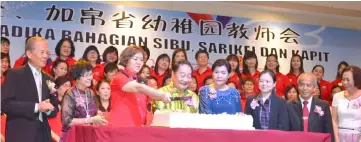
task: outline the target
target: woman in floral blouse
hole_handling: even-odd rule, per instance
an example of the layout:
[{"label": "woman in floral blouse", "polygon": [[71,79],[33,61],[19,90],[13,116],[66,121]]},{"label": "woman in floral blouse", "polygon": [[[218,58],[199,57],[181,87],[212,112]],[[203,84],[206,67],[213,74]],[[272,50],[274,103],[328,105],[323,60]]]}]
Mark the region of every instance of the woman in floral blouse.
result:
[{"label": "woman in floral blouse", "polygon": [[108,123],[102,116],[98,116],[97,113],[96,97],[91,89],[87,88],[90,86],[93,79],[92,71],[92,67],[87,61],[83,60],[78,60],[72,67],[71,72],[71,76],[76,82],[75,86],[69,89],[64,96],[62,104],[62,135],[59,141],[63,142],[66,141],[67,133],[72,125],[79,124],[88,124],[103,125]]},{"label": "woman in floral blouse", "polygon": [[230,76],[231,71],[231,67],[228,61],[224,59],[218,59],[220,60],[215,61],[212,67],[212,74],[214,82],[214,83],[211,84],[206,86],[201,87],[199,92],[200,102],[200,113],[209,114],[220,114],[225,113],[230,114],[234,114],[242,112],[242,107],[240,101],[240,95],[237,89],[230,87],[226,84]]}]

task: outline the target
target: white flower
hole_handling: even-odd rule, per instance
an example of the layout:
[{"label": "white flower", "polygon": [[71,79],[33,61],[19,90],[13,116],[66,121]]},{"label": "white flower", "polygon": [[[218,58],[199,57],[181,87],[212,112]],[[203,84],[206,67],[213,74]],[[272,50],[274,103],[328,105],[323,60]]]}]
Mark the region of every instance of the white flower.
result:
[{"label": "white flower", "polygon": [[47,80],[46,83],[48,87],[48,89],[49,89],[51,94],[54,94],[52,93],[56,92],[55,85],[55,83],[49,80]]}]

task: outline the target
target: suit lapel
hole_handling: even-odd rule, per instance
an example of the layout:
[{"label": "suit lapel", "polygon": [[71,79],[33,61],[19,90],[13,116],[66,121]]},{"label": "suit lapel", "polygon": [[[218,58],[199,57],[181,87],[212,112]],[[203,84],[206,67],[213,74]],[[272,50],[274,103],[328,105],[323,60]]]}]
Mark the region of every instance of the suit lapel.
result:
[{"label": "suit lapel", "polygon": [[257,102],[259,105],[260,106],[255,107],[254,112],[255,118],[254,119],[256,120],[252,120],[256,122],[257,122],[260,127],[261,127],[260,120],[260,108],[261,106],[259,96],[256,96],[255,98]]},{"label": "suit lapel", "polygon": [[42,77],[42,101],[43,101],[48,98],[48,96],[50,93],[47,85],[46,80],[47,79],[45,74],[42,72],[41,71]]},{"label": "suit lapel", "polygon": [[312,130],[313,127],[311,126],[313,126],[318,123],[316,123],[317,121],[317,117],[318,113],[317,115],[315,111],[314,113],[315,107],[317,105],[318,105],[317,101],[318,100],[313,97],[310,110],[309,115],[309,120],[308,124],[309,123],[308,125],[309,131]]},{"label": "suit lapel", "polygon": [[300,127],[302,132],[303,130],[303,117],[302,106],[300,101],[298,97],[297,100],[293,101],[293,109],[295,110],[297,117],[296,115],[297,119],[296,120],[298,121],[299,129]]},{"label": "suit lapel", "polygon": [[30,67],[27,63],[25,66],[25,72],[26,74],[24,80],[28,82],[28,89],[30,90],[29,93],[31,95],[35,98],[36,98],[36,102],[39,102],[39,98],[36,84],[34,77],[34,76]]}]

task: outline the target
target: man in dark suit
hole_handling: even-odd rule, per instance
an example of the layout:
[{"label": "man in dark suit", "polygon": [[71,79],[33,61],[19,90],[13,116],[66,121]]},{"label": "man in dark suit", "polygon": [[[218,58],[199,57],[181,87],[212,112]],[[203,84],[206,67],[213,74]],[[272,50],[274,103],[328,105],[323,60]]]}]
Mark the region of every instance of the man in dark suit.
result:
[{"label": "man in dark suit", "polygon": [[6,142],[51,142],[51,133],[47,118],[51,117],[55,117],[58,111],[58,107],[53,107],[58,105],[55,96],[51,95],[46,82],[52,79],[49,76],[41,71],[41,68],[45,66],[46,62],[49,57],[49,50],[46,39],[39,37],[33,37],[28,40],[25,49],[26,55],[29,59],[27,64],[21,67],[9,70],[5,81],[2,87],[2,99],[1,110],[7,115],[6,124]]},{"label": "man in dark suit", "polygon": [[332,120],[328,103],[322,100],[316,98],[311,94],[316,90],[317,82],[316,78],[313,74],[309,73],[304,73],[299,76],[298,85],[299,95],[296,100],[288,101],[286,106],[288,114],[287,129],[291,131],[298,131],[313,132],[326,133],[330,134],[332,141],[334,141],[334,137]]}]

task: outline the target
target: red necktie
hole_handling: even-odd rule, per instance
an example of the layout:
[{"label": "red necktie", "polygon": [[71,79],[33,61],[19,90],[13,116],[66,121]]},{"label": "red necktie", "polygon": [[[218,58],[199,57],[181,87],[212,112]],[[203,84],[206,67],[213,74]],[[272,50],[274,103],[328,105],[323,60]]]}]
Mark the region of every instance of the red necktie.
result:
[{"label": "red necktie", "polygon": [[307,101],[303,101],[303,106],[304,104],[303,109],[303,127],[305,132],[309,131],[308,130],[308,123],[309,111],[307,106],[308,102]]}]

